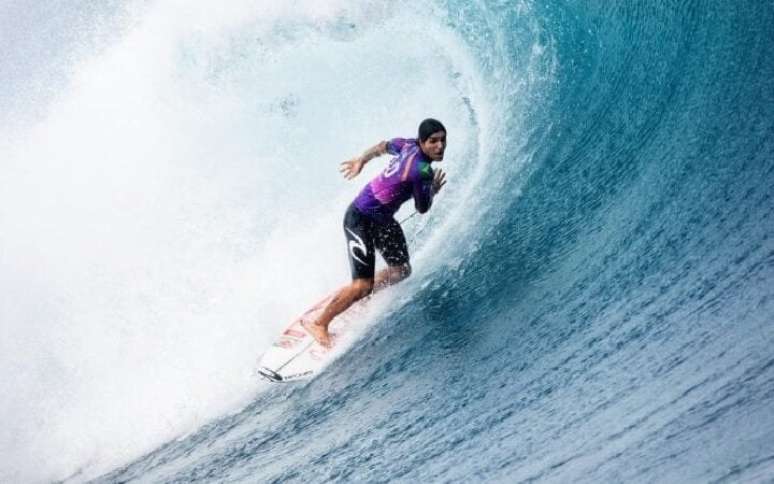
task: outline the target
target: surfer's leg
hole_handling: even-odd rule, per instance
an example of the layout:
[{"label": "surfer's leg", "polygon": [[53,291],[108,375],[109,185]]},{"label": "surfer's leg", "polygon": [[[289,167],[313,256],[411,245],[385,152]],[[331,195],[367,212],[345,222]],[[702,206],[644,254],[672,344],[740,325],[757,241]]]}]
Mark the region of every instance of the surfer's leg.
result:
[{"label": "surfer's leg", "polygon": [[373,279],[375,270],[375,261],[374,238],[375,228],[373,222],[367,217],[362,214],[351,204],[345,215],[343,225],[347,246],[348,259],[350,264],[352,281],[360,279]]},{"label": "surfer's leg", "polygon": [[330,337],[328,333],[328,326],[333,319],[348,308],[355,302],[371,293],[374,285],[375,259],[373,222],[358,211],[352,204],[345,214],[343,226],[347,242],[348,258],[350,263],[352,278],[352,282],[338,291],[327,305],[318,319],[313,322],[302,322],[302,324],[317,341],[324,346],[330,346]]},{"label": "surfer's leg", "polygon": [[331,321],[338,315],[347,309],[355,302],[370,294],[373,288],[374,280],[369,278],[360,278],[355,280],[350,284],[340,289],[330,301],[319,318],[313,322],[302,321],[302,326],[322,345],[329,348],[331,344],[328,331],[328,327]]},{"label": "surfer's leg", "polygon": [[376,292],[386,287],[400,282],[408,277],[411,273],[411,267],[409,263],[398,265],[390,266],[378,272],[375,277],[373,291]]},{"label": "surfer's leg", "polygon": [[374,244],[387,263],[388,267],[380,272],[375,276],[374,292],[390,285],[395,284],[407,278],[411,273],[411,266],[409,260],[409,254],[407,245],[403,231],[400,225],[397,221],[393,220],[392,222],[377,227]]}]

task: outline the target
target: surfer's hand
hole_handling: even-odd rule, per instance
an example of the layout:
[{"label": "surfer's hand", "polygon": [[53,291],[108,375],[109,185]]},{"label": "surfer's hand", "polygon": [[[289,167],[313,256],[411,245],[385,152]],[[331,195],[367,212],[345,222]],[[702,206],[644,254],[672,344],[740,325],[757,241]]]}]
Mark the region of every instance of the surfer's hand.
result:
[{"label": "surfer's hand", "polygon": [[361,157],[357,157],[347,161],[342,162],[340,166],[339,170],[343,175],[348,180],[352,179],[358,175],[361,171],[365,162]]},{"label": "surfer's hand", "polygon": [[440,169],[434,169],[433,174],[432,189],[434,194],[438,193],[441,189],[446,183],[445,173]]}]

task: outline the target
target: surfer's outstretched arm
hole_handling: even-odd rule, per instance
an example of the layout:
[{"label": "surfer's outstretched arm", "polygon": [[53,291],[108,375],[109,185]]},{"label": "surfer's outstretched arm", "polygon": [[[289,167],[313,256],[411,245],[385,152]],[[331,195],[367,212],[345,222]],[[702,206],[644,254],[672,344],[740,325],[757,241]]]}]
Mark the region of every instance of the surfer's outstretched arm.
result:
[{"label": "surfer's outstretched arm", "polygon": [[388,146],[386,141],[382,141],[366,150],[364,153],[357,157],[347,161],[342,162],[340,166],[340,171],[346,179],[352,179],[359,174],[365,164],[372,159],[387,153],[388,151]]}]

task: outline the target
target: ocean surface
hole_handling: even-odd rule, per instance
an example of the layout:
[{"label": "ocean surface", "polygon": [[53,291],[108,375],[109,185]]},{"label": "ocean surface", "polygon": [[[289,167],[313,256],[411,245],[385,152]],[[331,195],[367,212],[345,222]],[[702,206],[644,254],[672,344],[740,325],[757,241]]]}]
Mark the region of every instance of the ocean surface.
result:
[{"label": "ocean surface", "polygon": [[[0,440],[0,482],[701,482],[774,482],[774,4],[769,1],[642,0],[368,1],[99,2],[45,0],[32,6],[10,1],[0,8],[0,78]],[[337,165],[385,138],[414,136],[418,122],[432,115],[448,127],[447,184],[429,213],[404,221],[414,272],[409,280],[376,296],[357,341],[311,381],[284,385],[264,383],[255,374],[257,360],[285,324],[349,277],[341,220],[348,203],[388,159],[375,159],[354,182],[341,179]],[[397,216],[402,220],[413,213],[409,202]]]}]

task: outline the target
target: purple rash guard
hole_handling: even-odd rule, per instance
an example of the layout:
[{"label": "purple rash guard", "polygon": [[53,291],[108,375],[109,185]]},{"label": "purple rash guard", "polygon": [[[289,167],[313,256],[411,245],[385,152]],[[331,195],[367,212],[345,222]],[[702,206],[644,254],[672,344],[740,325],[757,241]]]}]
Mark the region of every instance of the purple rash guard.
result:
[{"label": "purple rash guard", "polygon": [[387,142],[387,151],[394,156],[385,170],[366,185],[354,201],[354,206],[363,214],[370,217],[378,223],[386,223],[392,220],[401,205],[413,196],[418,213],[425,213],[431,206],[433,197],[432,186],[433,172],[431,166],[431,160],[422,152],[416,139],[393,138]]}]

